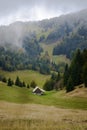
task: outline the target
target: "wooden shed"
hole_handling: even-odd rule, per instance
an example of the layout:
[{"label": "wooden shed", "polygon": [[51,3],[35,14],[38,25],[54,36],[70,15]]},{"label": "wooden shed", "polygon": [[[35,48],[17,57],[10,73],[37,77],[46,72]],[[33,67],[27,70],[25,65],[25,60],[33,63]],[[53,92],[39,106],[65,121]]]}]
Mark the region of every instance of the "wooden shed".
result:
[{"label": "wooden shed", "polygon": [[38,95],[42,95],[46,92],[45,91],[37,86],[33,89],[33,93]]}]

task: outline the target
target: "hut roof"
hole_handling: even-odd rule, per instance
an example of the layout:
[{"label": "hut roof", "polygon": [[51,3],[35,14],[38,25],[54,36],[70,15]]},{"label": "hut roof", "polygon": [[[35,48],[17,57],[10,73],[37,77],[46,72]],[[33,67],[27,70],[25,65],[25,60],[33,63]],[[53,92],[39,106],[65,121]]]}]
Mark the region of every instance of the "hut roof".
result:
[{"label": "hut roof", "polygon": [[43,94],[45,91],[37,86],[33,89],[33,93],[39,94]]}]

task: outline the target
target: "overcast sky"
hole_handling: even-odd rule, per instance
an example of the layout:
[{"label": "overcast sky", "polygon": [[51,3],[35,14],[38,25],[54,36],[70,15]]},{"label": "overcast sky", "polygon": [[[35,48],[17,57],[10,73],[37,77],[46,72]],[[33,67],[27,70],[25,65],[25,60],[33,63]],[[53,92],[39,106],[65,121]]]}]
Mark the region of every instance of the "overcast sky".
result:
[{"label": "overcast sky", "polygon": [[64,14],[77,11],[87,8],[87,0],[0,0],[0,25],[9,24],[16,21],[28,21],[41,20],[46,18],[50,18]]}]

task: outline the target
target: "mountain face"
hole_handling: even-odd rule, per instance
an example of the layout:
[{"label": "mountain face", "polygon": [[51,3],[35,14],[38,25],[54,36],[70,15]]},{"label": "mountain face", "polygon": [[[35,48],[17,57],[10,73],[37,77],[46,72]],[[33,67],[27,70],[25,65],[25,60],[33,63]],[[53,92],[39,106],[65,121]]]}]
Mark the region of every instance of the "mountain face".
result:
[{"label": "mountain face", "polygon": [[0,45],[6,44],[9,43],[14,45],[14,44],[18,46],[22,46],[21,45],[23,41],[24,37],[31,35],[31,33],[34,33],[40,42],[43,41],[46,43],[53,43],[59,40],[60,40],[66,36],[71,34],[73,31],[73,33],[77,32],[78,29],[83,26],[85,27],[86,26],[87,28],[87,10],[83,10],[81,11],[76,13],[72,13],[67,15],[63,15],[59,17],[53,18],[48,20],[48,19],[36,22],[17,22],[13,23],[8,26],[1,26],[0,29]]},{"label": "mountain face", "polygon": [[[36,22],[17,22],[13,23],[8,26],[1,26],[0,29],[0,67],[6,66],[3,68],[14,66],[14,68],[18,69],[21,68],[21,69],[25,68],[32,68],[36,66],[37,67],[33,69],[41,70],[39,69],[44,68],[48,70],[46,71],[50,71],[46,68],[45,64],[50,64],[50,60],[42,60],[40,53],[43,51],[40,45],[42,44],[40,43],[48,44],[52,44],[56,43],[56,45],[53,50],[53,55],[58,55],[63,54],[70,58],[71,53],[77,49],[78,48],[82,49],[87,48],[87,9],[86,9],[79,12],[73,13],[67,15],[63,15],[59,17],[53,18],[48,20],[48,19]],[[11,55],[16,58],[15,59],[14,61],[10,60],[12,59]],[[7,60],[7,64],[5,66],[5,60]],[[39,64],[37,65],[36,65],[36,61]],[[18,59],[17,58],[17,54],[19,58]],[[19,59],[20,59],[19,61],[17,60]],[[33,58],[33,63],[32,61]],[[58,42],[58,46],[57,44]],[[3,56],[4,54],[4,58]],[[44,63],[44,67],[43,65]]]}]

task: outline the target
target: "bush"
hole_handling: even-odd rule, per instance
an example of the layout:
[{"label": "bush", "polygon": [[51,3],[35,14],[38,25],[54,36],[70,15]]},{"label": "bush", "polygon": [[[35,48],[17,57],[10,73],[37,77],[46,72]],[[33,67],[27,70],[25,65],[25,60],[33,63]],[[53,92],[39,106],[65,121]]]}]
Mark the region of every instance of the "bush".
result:
[{"label": "bush", "polygon": [[53,90],[54,88],[55,81],[51,79],[49,80],[47,80],[44,85],[43,88],[44,90],[49,91]]},{"label": "bush", "polygon": [[7,81],[6,77],[3,77],[2,80],[2,82],[6,83]]},{"label": "bush", "polygon": [[37,85],[35,81],[32,81],[30,85],[30,87],[35,88]]}]

